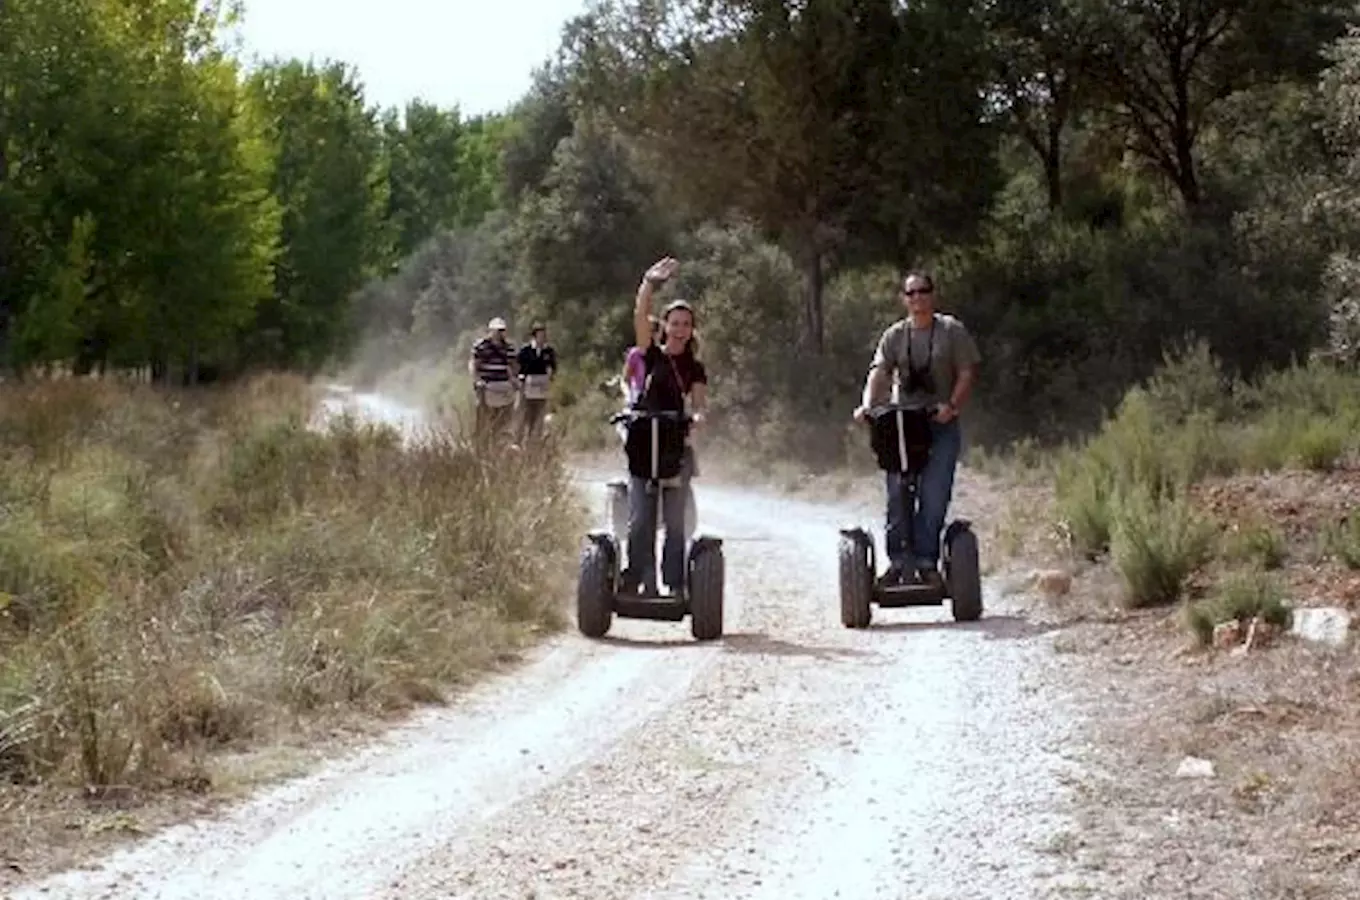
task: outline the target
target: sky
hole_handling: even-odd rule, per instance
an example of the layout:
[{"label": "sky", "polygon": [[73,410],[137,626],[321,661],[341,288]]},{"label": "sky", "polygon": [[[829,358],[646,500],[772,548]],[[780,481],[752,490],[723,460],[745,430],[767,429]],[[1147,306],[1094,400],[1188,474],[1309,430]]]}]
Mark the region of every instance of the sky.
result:
[{"label": "sky", "polygon": [[420,98],[444,107],[458,106],[466,116],[504,110],[528,90],[532,70],[548,59],[558,45],[563,24],[586,8],[585,0],[246,0],[241,51],[246,58],[258,55],[341,60],[356,67],[371,105],[403,107],[408,100]]}]

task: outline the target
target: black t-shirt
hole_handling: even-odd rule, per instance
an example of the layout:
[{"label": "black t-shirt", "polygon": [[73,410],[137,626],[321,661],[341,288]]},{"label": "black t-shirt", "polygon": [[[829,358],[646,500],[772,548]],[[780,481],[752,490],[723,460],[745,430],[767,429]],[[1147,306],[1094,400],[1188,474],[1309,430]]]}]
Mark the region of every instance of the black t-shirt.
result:
[{"label": "black t-shirt", "polygon": [[554,348],[549,345],[536,349],[531,342],[520,348],[518,355],[519,371],[521,375],[545,375],[555,371],[557,366]]},{"label": "black t-shirt", "polygon": [[647,349],[643,358],[646,377],[644,390],[639,404],[642,408],[652,411],[683,411],[684,399],[690,392],[694,384],[707,384],[706,370],[689,349],[678,355],[669,355],[659,346],[653,345]]}]

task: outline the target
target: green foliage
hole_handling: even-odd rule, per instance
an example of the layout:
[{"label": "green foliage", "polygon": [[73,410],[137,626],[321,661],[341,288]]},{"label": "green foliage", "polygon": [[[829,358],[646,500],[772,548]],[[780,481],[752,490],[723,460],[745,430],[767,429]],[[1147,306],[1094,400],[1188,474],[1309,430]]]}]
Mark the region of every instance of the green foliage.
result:
[{"label": "green foliage", "polygon": [[[1109,551],[1126,585],[1128,602],[1139,606],[1174,602],[1185,582],[1212,550],[1210,523],[1196,512],[1197,498],[1191,487],[1206,475],[1293,467],[1327,470],[1359,451],[1360,375],[1319,361],[1265,376],[1253,382],[1227,380],[1217,360],[1200,345],[1169,359],[1156,375],[1130,393],[1097,435],[1061,453],[1056,476],[1057,519],[1073,550],[1091,558]],[[1265,521],[1229,521],[1216,549],[1229,560],[1267,570],[1282,567],[1288,550],[1285,535]],[[1360,558],[1353,519],[1326,532],[1323,551],[1353,566]]]},{"label": "green foliage", "polygon": [[[272,60],[246,78],[221,39],[224,8],[185,0],[8,0],[0,13],[0,360],[12,369],[146,367],[159,378],[212,379],[271,364],[310,370],[354,360],[364,376],[426,356],[448,366],[491,315],[511,317],[518,338],[533,318],[547,320],[563,360],[589,386],[614,373],[631,338],[629,305],[642,270],[662,253],[684,258],[678,293],[698,303],[719,431],[756,453],[796,451],[805,465],[838,465],[857,439],[843,428],[878,332],[900,314],[897,268],[932,266],[945,310],[960,316],[980,341],[985,367],[967,422],[973,445],[1073,439],[1092,430],[1169,352],[1201,341],[1223,369],[1179,401],[1199,407],[1203,422],[1228,414],[1206,400],[1217,388],[1304,360],[1332,334],[1333,359],[1350,359],[1357,226],[1355,38],[1336,39],[1349,14],[1326,4],[1205,3],[1196,17],[1183,2],[1106,5],[1080,0],[985,4],[762,0],[610,0],[571,22],[525,96],[506,115],[472,116],[413,100],[400,110],[376,110],[343,61]],[[1334,466],[1351,450],[1347,415],[1328,425],[1282,404],[1243,429],[1234,464]],[[1228,465],[1206,436],[1182,450],[1190,469]],[[1066,494],[1105,495],[1108,477],[1072,478]],[[1180,382],[1146,389],[1155,409],[1188,389]],[[1073,513],[1098,546],[1109,526]]]},{"label": "green foliage", "polygon": [[295,359],[314,366],[346,343],[348,296],[377,272],[388,248],[381,226],[386,197],[380,136],[352,73],[334,64],[319,70],[312,65],[291,62],[262,68],[252,76],[248,86],[251,97],[272,124],[270,138],[280,150],[273,174],[273,191],[283,204],[283,250],[277,263],[273,298],[261,313],[265,358]]},{"label": "green foliage", "polygon": [[1287,543],[1283,532],[1263,521],[1232,523],[1223,540],[1222,555],[1230,561],[1254,566],[1266,570],[1280,569],[1287,557]]},{"label": "green foliage", "polygon": [[0,6],[0,362],[19,371],[35,366],[149,368],[157,377],[219,375],[262,362],[314,368],[348,348],[353,328],[349,296],[391,262],[445,225],[476,224],[498,201],[496,177],[503,124],[414,105],[408,123],[382,128],[350,72],[341,64],[270,63],[246,79],[218,37],[230,14],[218,2],[102,0],[11,0]]},{"label": "green foliage", "polygon": [[1280,628],[1289,628],[1292,618],[1292,611],[1285,598],[1279,580],[1259,570],[1251,569],[1232,573],[1217,586],[1213,595],[1207,600],[1187,605],[1184,612],[1186,624],[1201,645],[1210,645],[1216,625],[1235,621],[1245,626],[1256,618]]},{"label": "green foliage", "polygon": [[1119,490],[1111,519],[1111,557],[1125,587],[1124,602],[1134,608],[1169,605],[1180,599],[1187,580],[1209,558],[1212,547],[1212,526],[1195,512],[1193,504],[1183,492],[1174,494],[1160,493],[1142,484],[1132,484]]},{"label": "green foliage", "polygon": [[[748,217],[797,260],[804,282],[801,337],[816,352],[826,348],[822,287],[832,257],[854,258],[870,262],[903,260],[909,252],[967,233],[983,213],[990,188],[990,136],[977,88],[983,73],[981,22],[958,4],[829,1],[816,4],[746,0],[713,0],[709,3],[661,5],[619,2],[597,4],[573,37],[582,71],[582,91],[602,114],[645,148],[665,180],[667,192],[695,216],[716,218],[735,213]],[[714,28],[716,22],[735,22],[740,28]]]},{"label": "green foliage", "polygon": [[1352,570],[1360,570],[1360,516],[1350,515],[1342,522],[1334,523],[1325,530],[1322,541],[1324,552],[1334,557]]}]

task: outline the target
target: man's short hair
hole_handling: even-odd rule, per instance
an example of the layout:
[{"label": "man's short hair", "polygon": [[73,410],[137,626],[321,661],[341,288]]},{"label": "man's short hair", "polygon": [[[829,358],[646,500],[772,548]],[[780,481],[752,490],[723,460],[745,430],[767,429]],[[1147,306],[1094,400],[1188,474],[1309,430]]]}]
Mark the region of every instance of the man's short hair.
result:
[{"label": "man's short hair", "polygon": [[911,270],[904,274],[901,284],[904,289],[908,281],[915,279],[923,282],[926,289],[933,292],[935,289],[935,283],[931,274],[922,270]]}]

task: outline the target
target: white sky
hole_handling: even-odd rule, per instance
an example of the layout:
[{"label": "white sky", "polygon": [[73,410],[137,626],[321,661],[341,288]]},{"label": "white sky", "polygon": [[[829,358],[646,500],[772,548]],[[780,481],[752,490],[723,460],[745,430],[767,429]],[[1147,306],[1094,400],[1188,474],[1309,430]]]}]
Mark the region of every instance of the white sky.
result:
[{"label": "white sky", "polygon": [[341,60],[356,67],[370,105],[403,107],[410,99],[420,98],[444,107],[458,106],[465,115],[502,111],[527,91],[532,70],[548,59],[557,47],[564,22],[585,9],[585,0],[346,0],[245,0],[242,53],[246,58],[275,56]]}]

